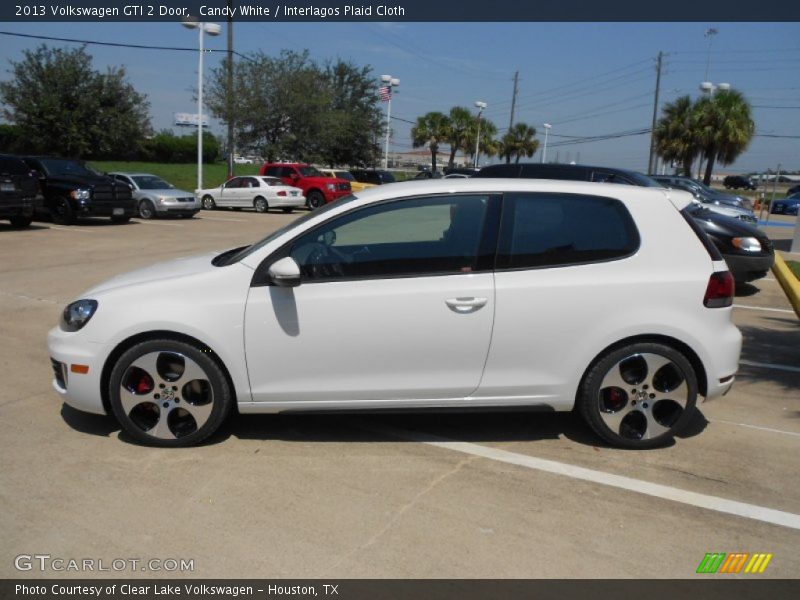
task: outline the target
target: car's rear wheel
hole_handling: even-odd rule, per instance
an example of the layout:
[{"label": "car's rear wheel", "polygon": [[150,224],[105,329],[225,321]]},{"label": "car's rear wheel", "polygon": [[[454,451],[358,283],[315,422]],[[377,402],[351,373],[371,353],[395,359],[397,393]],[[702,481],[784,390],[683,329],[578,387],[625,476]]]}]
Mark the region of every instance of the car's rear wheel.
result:
[{"label": "car's rear wheel", "polygon": [[30,226],[32,222],[32,217],[22,216],[11,216],[10,221],[11,225],[16,228],[22,228]]},{"label": "car's rear wheel", "polygon": [[138,207],[139,217],[143,219],[151,219],[155,217],[155,208],[153,204],[150,200],[145,199],[140,202]]},{"label": "car's rear wheel", "polygon": [[645,342],[632,344],[606,353],[593,365],[584,378],[577,399],[578,409],[591,428],[604,440],[615,446],[630,448],[648,448],[662,445],[672,439],[690,420],[695,408],[698,391],[697,377],[690,363],[682,353],[665,344]]},{"label": "car's rear wheel", "polygon": [[311,210],[319,208],[325,204],[325,200],[323,194],[317,190],[313,190],[308,194],[307,201],[308,206]]},{"label": "car's rear wheel", "polygon": [[207,195],[202,198],[202,205],[203,209],[208,210],[215,210],[216,206],[215,202],[212,196]]},{"label": "car's rear wheel", "polygon": [[219,365],[209,354],[187,343],[166,339],[142,342],[126,351],[118,360],[111,373],[109,385],[109,397],[112,410],[124,430],[137,441],[148,445],[170,447],[187,446],[199,443],[215,432],[226,416],[232,403],[232,394],[226,378]]},{"label": "car's rear wheel", "polygon": [[256,211],[260,213],[264,213],[268,212],[269,206],[267,200],[264,198],[259,196],[254,199],[254,207]]}]

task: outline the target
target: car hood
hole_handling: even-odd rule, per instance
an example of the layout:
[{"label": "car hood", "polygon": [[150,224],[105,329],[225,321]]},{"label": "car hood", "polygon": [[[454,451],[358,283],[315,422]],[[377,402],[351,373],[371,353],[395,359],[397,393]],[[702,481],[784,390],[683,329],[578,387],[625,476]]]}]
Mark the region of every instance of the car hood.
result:
[{"label": "car hood", "polygon": [[754,237],[761,239],[765,237],[764,233],[756,227],[748,224],[738,219],[722,215],[704,207],[691,211],[691,216],[700,223],[707,232],[722,235],[736,237]]},{"label": "car hood", "polygon": [[110,177],[99,175],[81,175],[81,176],[65,174],[56,174],[46,176],[49,181],[55,181],[67,183],[81,188],[85,188],[100,185],[116,186],[117,188],[127,190],[131,189],[126,184],[118,182]]},{"label": "car hood", "polygon": [[310,184],[314,184],[323,185],[331,183],[339,184],[344,183],[350,183],[349,181],[341,178],[333,177],[304,177],[302,181]]},{"label": "car hood", "polygon": [[176,198],[181,197],[189,197],[193,196],[193,193],[184,190],[172,188],[167,188],[163,189],[158,189],[138,190],[139,193],[161,196],[166,197],[172,197]]},{"label": "car hood", "polygon": [[91,297],[97,294],[124,287],[168,279],[176,283],[176,289],[179,285],[178,281],[183,278],[217,269],[212,263],[213,258],[222,252],[216,251],[204,254],[170,260],[118,275],[95,286],[86,292],[82,297]]}]

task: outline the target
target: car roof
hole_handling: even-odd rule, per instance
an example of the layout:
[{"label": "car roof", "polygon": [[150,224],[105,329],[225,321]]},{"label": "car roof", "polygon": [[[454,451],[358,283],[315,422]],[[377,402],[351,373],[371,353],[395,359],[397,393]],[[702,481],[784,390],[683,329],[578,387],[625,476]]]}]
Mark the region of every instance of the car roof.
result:
[{"label": "car roof", "polygon": [[163,177],[154,174],[141,172],[133,172],[115,171],[111,171],[107,173],[110,175],[122,175],[131,177],[136,176],[142,176],[157,177],[163,180]]}]

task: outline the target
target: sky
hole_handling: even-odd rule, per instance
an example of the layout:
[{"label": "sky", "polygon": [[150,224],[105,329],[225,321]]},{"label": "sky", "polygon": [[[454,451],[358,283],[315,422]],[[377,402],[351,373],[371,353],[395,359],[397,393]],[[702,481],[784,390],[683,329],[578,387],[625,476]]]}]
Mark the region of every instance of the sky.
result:
[{"label": "sky", "polygon": [[[659,107],[681,95],[700,96],[699,84],[706,79],[714,83],[728,83],[745,94],[752,104],[757,136],[734,164],[717,170],[728,173],[755,172],[778,168],[800,171],[800,23],[286,23],[266,22],[234,24],[234,50],[244,54],[259,51],[275,56],[282,49],[309,50],[311,58],[321,63],[339,58],[371,67],[377,79],[385,73],[401,80],[392,101],[393,131],[392,152],[411,150],[410,121],[431,110],[446,112],[456,104],[472,109],[476,100],[488,103],[484,116],[494,122],[502,134],[509,124],[514,72],[520,71],[515,121],[535,126],[541,145],[544,137],[543,123],[551,124],[546,158],[647,171],[649,135],[625,135],[602,141],[570,143],[576,137],[624,134],[651,128],[658,52],[664,52]],[[104,69],[106,65],[125,66],[130,82],[149,97],[153,127],[157,130],[171,127],[174,112],[196,112],[197,52],[129,49],[89,45],[95,68]],[[95,41],[198,48],[197,32],[171,23],[0,23],[0,31]],[[23,51],[44,44],[77,48],[75,44],[0,35],[0,80],[9,79],[10,61],[21,60]],[[225,50],[225,23],[220,37],[206,38],[206,48]],[[206,74],[224,58],[224,52],[206,54]],[[211,130],[222,135],[224,128],[212,120]],[[709,39],[704,33],[713,26],[719,33]]]}]

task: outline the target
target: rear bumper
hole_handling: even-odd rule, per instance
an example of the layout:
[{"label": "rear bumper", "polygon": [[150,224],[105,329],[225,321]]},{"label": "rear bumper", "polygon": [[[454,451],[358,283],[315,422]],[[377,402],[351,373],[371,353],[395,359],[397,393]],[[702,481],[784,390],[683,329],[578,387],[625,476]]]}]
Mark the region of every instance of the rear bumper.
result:
[{"label": "rear bumper", "polygon": [[[713,356],[708,357],[703,361],[706,370],[707,386],[705,400],[712,400],[728,393],[734,384],[742,347],[742,335],[739,329],[731,323],[724,326],[715,331],[714,349]],[[728,309],[708,309],[713,311],[720,310],[732,310]]]}]

